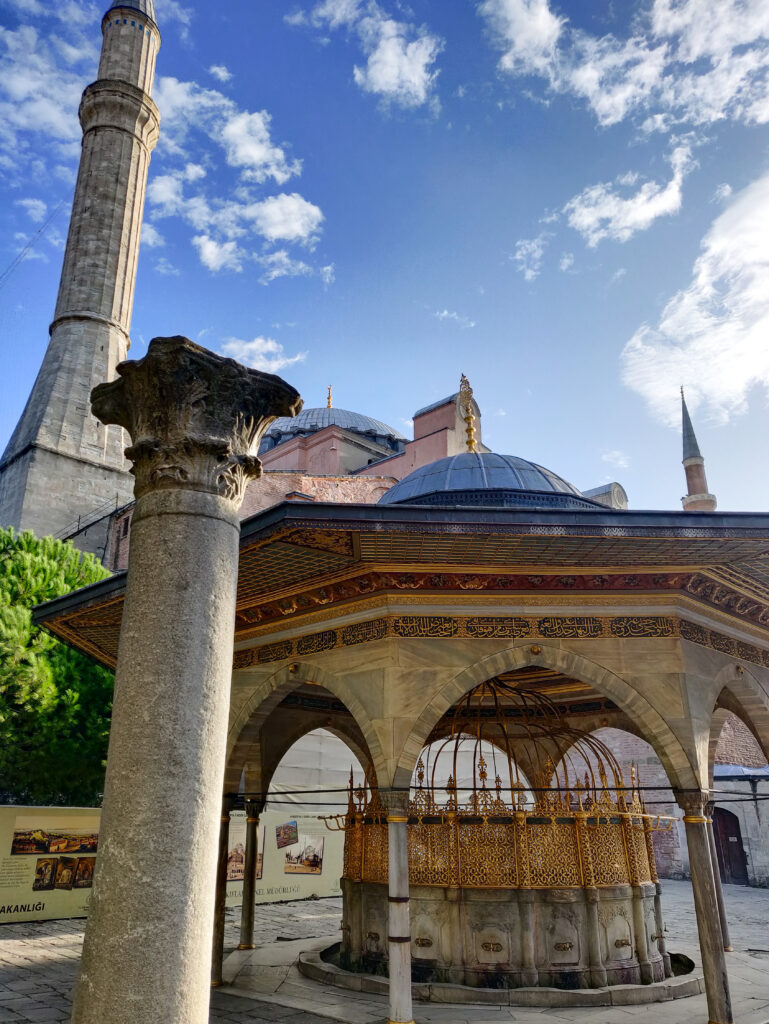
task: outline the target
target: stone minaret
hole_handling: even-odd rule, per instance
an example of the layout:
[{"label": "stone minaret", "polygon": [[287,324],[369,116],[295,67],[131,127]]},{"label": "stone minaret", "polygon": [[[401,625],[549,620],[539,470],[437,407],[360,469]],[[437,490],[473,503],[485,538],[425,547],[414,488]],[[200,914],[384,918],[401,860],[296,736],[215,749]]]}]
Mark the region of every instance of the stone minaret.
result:
[{"label": "stone minaret", "polygon": [[[159,114],[151,96],[156,58],[160,42],[152,0],[126,0],[110,7],[102,22],[103,41],[97,80],[84,91],[79,111],[83,134],[81,156],[55,313],[43,362],[23,413],[0,462],[0,525],[32,530],[40,536],[73,532],[79,518],[87,520],[132,499],[132,482],[123,452],[127,440],[121,427],[102,425],[90,412],[90,389],[115,377],[115,366],[127,356],[144,201],[150,154],[158,138]],[[102,553],[106,522],[75,541],[82,547]]]},{"label": "stone minaret", "polygon": [[708,487],[704,465],[704,460],[700,452],[686,404],[683,389],[681,388],[683,452],[683,465],[685,469],[687,488],[687,494],[681,499],[684,511],[715,511],[717,506],[716,498],[714,494],[708,492]]}]

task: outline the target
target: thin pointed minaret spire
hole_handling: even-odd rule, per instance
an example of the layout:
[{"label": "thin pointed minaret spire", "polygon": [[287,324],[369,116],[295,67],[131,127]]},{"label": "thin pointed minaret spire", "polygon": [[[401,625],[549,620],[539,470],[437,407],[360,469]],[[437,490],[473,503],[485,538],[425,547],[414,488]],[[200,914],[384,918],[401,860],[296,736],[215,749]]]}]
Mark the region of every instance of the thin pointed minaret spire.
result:
[{"label": "thin pointed minaret spire", "polygon": [[704,460],[700,451],[686,403],[683,386],[681,388],[682,418],[682,445],[683,455],[682,462],[685,470],[687,489],[687,493],[682,499],[682,504],[685,511],[715,511],[717,506],[716,496],[709,492],[705,471]]},{"label": "thin pointed minaret spire", "polygon": [[[127,356],[149,159],[159,133],[159,114],[151,95],[160,36],[155,19],[154,0],[115,0],[102,20],[102,47],[97,79],[84,91],[78,112],[83,131],[80,161],[56,307],[44,359],[24,411],[0,461],[0,525],[32,530],[38,535],[76,535],[78,546],[103,553],[106,536],[106,511],[131,500],[134,485],[124,453],[128,439],[121,427],[103,425],[91,414],[89,398],[93,386],[114,378],[117,365]],[[65,44],[72,24],[64,24],[60,33]],[[86,533],[82,523],[91,522]]]}]

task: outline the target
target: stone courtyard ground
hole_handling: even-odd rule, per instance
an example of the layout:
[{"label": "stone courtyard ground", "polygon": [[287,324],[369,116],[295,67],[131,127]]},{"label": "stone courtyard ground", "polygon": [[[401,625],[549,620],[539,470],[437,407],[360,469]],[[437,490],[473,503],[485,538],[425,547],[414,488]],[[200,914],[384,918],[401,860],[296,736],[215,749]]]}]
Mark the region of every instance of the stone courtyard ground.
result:
[{"label": "stone courtyard ground", "polygon": [[[243,1024],[247,1022],[282,1021],[292,1024],[328,1024],[329,1020],[355,1024],[378,1024],[386,1018],[386,1003],[381,997],[332,988],[302,978],[295,965],[300,950],[321,948],[338,940],[341,899],[326,899],[256,907],[257,951],[237,951],[239,911],[227,911],[225,976],[230,984],[212,993],[211,1024]],[[0,926],[0,1022],[31,1023],[68,1020],[71,992],[80,955],[84,921],[62,921]],[[734,952],[727,957],[737,1024],[769,1024],[769,890],[726,885],[725,890]],[[501,1024],[505,1021],[533,1024],[576,1022],[586,1024],[707,1024],[704,995],[672,1002],[635,1007],[535,1009],[463,1005],[414,1004],[417,1024],[432,1022],[447,1024]],[[694,911],[689,883],[668,881],[663,885],[668,948],[697,958]]]}]

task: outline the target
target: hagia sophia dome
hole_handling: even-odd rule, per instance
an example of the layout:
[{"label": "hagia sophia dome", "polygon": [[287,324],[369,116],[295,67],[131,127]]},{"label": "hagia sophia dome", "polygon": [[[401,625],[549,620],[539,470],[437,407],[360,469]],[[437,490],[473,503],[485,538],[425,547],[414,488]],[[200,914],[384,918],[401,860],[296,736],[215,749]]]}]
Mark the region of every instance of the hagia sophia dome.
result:
[{"label": "hagia sophia dome", "polygon": [[264,435],[260,448],[260,453],[266,452],[296,436],[307,436],[330,426],[335,426],[351,433],[363,436],[395,452],[401,451],[407,440],[404,435],[386,423],[363,414],[339,408],[320,407],[304,409],[294,418],[280,417],[273,422]]},{"label": "hagia sophia dome", "polygon": [[380,498],[379,504],[400,504],[454,507],[458,506],[520,508],[601,510],[604,506],[589,499],[563,478],[542,466],[519,457],[486,452],[466,452],[445,457],[416,469],[397,483]]}]

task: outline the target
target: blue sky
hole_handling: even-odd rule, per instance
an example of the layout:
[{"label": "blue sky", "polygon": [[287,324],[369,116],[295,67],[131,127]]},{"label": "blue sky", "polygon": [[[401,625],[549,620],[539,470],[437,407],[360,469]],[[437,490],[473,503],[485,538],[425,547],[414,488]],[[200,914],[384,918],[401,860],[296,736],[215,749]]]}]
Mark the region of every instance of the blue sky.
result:
[{"label": "blue sky", "polygon": [[[684,383],[712,489],[722,509],[767,509],[766,438],[769,434],[769,8],[765,0],[597,0],[591,4],[543,0],[328,0],[324,2],[155,0],[162,36],[154,94],[162,115],[161,140],[152,158],[132,331],[132,356],[142,356],[151,337],[176,333],[286,377],[312,406],[324,404],[327,384],[334,384],[335,404],[380,418],[405,431],[413,410],[457,389],[460,372],[468,374],[483,412],[484,439],[493,449],[539,461],[584,489],[615,478],[625,485],[634,508],[680,508],[681,488],[678,387]],[[41,0],[0,0],[0,274],[0,334],[4,371],[0,378],[0,444],[4,445],[22,409],[44,351],[56,293],[79,147],[76,113],[81,89],[95,78],[103,5],[67,0],[52,7]]]}]

